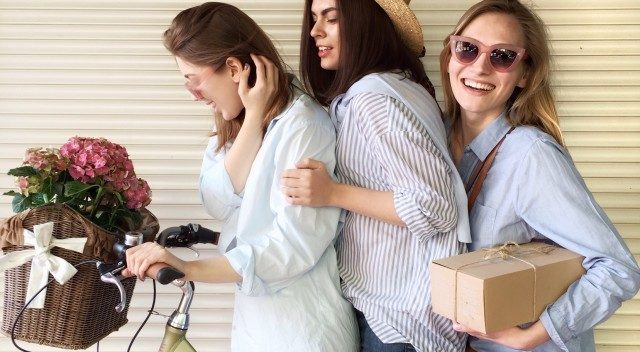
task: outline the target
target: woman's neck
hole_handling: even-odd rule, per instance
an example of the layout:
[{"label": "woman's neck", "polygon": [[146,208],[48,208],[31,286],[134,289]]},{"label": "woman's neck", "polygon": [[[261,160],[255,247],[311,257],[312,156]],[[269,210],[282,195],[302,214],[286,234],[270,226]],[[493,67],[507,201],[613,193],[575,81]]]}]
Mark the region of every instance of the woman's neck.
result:
[{"label": "woman's neck", "polygon": [[481,115],[477,114],[468,113],[463,111],[460,118],[460,124],[459,128],[460,138],[464,146],[469,144],[486,128],[494,121],[500,116],[500,113],[494,113]]},{"label": "woman's neck", "polygon": [[500,114],[488,114],[482,116],[468,113],[463,111],[461,114],[460,119],[457,121],[458,125],[454,130],[453,138],[451,142],[452,156],[456,165],[460,164],[464,151],[465,146],[469,145],[482,131],[500,116]]}]

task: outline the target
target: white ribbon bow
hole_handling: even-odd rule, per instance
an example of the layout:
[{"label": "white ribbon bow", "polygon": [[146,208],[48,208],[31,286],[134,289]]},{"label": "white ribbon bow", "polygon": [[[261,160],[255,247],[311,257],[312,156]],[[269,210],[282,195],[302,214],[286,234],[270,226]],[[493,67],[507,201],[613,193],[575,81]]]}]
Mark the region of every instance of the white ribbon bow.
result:
[{"label": "white ribbon bow", "polygon": [[[24,229],[23,233],[24,237],[24,244],[35,247],[32,249],[12,252],[0,257],[0,271],[4,271],[21,265],[31,259],[31,269],[25,302],[33,296],[39,289],[47,284],[48,280],[48,274],[51,273],[58,283],[64,284],[77,273],[77,269],[65,260],[50,253],[50,249],[54,247],[58,247],[82,253],[86,242],[88,238],[79,238],[57,239],[52,236],[53,228],[53,222],[48,222],[34,226],[34,232]],[[42,309],[44,306],[46,295],[46,287],[32,302],[28,307]]]}]

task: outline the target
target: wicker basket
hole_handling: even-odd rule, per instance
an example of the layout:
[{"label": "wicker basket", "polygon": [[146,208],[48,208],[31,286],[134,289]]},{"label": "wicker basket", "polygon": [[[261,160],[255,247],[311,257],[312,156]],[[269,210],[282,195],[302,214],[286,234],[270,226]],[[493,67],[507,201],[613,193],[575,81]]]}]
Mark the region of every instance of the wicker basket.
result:
[{"label": "wicker basket", "polygon": [[[103,283],[100,279],[95,265],[86,264],[77,268],[78,272],[66,284],[61,285],[54,281],[47,289],[44,309],[26,309],[16,327],[15,337],[20,340],[45,345],[68,349],[86,349],[127,323],[127,315],[129,304],[135,285],[135,277],[123,280],[127,298],[127,305],[122,313],[117,313],[114,308],[119,302],[119,292],[114,285]],[[84,254],[56,247],[51,249],[52,254],[60,257],[73,264],[92,259],[113,260],[112,247],[116,239],[116,235],[96,226],[76,211],[64,205],[56,204],[28,210],[15,216],[21,219],[23,228],[33,231],[33,226],[41,223],[54,222],[53,236],[59,239],[87,237]],[[25,302],[25,297],[32,263],[28,262],[21,266],[5,271],[5,283],[3,317],[1,331],[10,337],[13,324]],[[152,240],[157,230],[157,219],[151,230],[147,229],[144,241]],[[22,246],[7,246],[2,251],[9,252],[33,248]],[[145,218],[156,219],[149,212]]]}]

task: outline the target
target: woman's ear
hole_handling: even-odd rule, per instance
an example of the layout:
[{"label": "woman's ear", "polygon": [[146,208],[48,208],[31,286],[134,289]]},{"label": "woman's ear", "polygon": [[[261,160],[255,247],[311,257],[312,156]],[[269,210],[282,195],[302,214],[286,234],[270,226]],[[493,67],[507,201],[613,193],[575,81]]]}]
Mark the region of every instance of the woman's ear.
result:
[{"label": "woman's ear", "polygon": [[228,71],[231,76],[232,80],[236,83],[240,83],[241,73],[243,69],[243,66],[240,60],[235,57],[228,57],[225,62],[225,66],[227,67]]},{"label": "woman's ear", "polygon": [[526,86],[527,81],[528,77],[528,71],[526,68],[523,73],[522,78],[518,81],[517,86],[524,89]]}]

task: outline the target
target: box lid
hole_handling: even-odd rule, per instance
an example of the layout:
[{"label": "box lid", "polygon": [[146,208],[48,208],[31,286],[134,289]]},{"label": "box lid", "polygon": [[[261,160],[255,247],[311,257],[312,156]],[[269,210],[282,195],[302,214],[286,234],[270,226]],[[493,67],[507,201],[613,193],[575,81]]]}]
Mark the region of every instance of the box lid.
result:
[{"label": "box lid", "polygon": [[[496,247],[492,249],[476,251],[433,261],[434,263],[454,270],[463,272],[468,275],[481,279],[485,279],[518,271],[529,269],[533,269],[532,265],[538,268],[548,265],[569,260],[574,260],[581,256],[575,253],[559,247],[549,246],[548,244],[537,242],[519,245],[503,259],[499,254],[495,252]],[[498,263],[502,265],[494,265]]]}]

